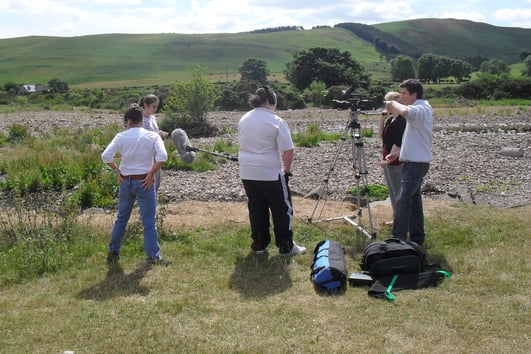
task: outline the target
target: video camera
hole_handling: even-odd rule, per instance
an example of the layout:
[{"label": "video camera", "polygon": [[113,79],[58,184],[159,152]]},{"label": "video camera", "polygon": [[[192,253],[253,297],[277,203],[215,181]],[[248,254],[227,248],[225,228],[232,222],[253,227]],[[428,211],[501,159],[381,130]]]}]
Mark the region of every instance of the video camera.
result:
[{"label": "video camera", "polygon": [[377,102],[376,98],[363,99],[361,94],[357,94],[353,92],[356,86],[352,85],[344,92],[342,100],[332,99],[332,105],[334,109],[344,110],[348,109],[352,110],[369,111],[375,110],[381,106]]},{"label": "video camera", "polygon": [[337,100],[333,99],[332,102],[332,107],[335,109],[344,110],[348,109],[355,110],[360,110],[365,111],[376,110],[379,106],[374,99],[369,99],[347,100]]}]

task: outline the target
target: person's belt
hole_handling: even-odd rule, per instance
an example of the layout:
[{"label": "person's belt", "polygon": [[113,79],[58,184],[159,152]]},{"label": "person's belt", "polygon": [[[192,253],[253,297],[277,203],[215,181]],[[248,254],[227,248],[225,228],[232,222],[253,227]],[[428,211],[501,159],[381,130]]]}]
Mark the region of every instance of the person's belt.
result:
[{"label": "person's belt", "polygon": [[128,176],[121,175],[122,178],[127,179],[138,180],[142,180],[146,178],[147,176],[147,174],[138,174],[136,175],[126,175]]}]

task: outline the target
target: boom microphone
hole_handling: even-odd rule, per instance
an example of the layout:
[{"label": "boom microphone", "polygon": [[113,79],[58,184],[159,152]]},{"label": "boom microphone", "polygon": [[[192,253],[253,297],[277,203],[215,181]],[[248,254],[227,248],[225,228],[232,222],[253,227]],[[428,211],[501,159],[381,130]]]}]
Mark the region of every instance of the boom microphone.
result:
[{"label": "boom microphone", "polygon": [[178,151],[182,161],[187,164],[190,164],[195,161],[196,157],[196,153],[190,149],[190,142],[187,135],[185,131],[181,129],[176,129],[171,132],[171,138],[174,144]]}]

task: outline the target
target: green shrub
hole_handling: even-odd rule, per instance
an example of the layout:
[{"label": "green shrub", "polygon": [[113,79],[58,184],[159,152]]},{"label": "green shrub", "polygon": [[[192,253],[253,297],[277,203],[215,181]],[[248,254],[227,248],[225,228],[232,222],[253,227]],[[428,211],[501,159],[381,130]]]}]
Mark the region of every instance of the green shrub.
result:
[{"label": "green shrub", "polygon": [[305,131],[293,134],[293,140],[296,146],[305,147],[312,147],[319,146],[321,141],[335,141],[341,139],[341,133],[325,133],[321,130],[319,126],[312,124],[314,125],[309,125]]},{"label": "green shrub", "polygon": [[348,191],[351,195],[356,196],[358,195],[358,190],[359,190],[360,196],[364,197],[367,193],[369,198],[369,202],[377,201],[380,200],[384,200],[388,198],[388,190],[385,185],[377,184],[371,184],[366,187],[361,185],[359,189],[357,186],[350,188]]},{"label": "green shrub", "polygon": [[9,141],[12,142],[17,142],[25,139],[30,136],[28,129],[25,125],[19,124],[12,124],[9,128]]}]

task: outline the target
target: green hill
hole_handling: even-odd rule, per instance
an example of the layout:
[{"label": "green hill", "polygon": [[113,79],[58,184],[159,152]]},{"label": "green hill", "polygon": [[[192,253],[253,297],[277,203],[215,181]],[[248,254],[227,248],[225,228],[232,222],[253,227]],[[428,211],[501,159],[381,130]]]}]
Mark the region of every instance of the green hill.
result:
[{"label": "green hill", "polygon": [[[285,66],[292,58],[294,52],[315,47],[337,48],[351,52],[353,57],[368,69],[375,79],[388,78],[388,65],[374,47],[372,41],[338,25],[333,28],[316,28],[309,30],[298,30],[225,34],[112,34],[72,37],[55,37],[35,36],[5,39],[0,39],[0,85],[7,82],[46,84],[50,79],[57,78],[74,86],[97,87],[142,85],[173,82],[187,78],[193,68],[199,65],[208,68],[207,75],[217,81],[239,79],[238,69],[244,60],[250,57],[265,59],[272,74],[271,79],[283,80]],[[365,27],[402,49],[407,54],[417,55],[426,51],[445,56],[465,58],[478,55],[490,58],[501,58],[510,64],[519,62],[519,53],[531,50],[531,29],[498,27],[469,21],[424,19],[386,23]]]},{"label": "green hill", "polygon": [[196,65],[207,67],[209,75],[216,75],[223,80],[229,75],[238,74],[238,70],[244,60],[250,57],[265,58],[272,73],[281,73],[296,51],[319,46],[335,48],[352,52],[355,58],[364,64],[383,62],[371,44],[359,39],[348,31],[341,29],[322,28],[304,31],[292,31],[261,33],[215,34],[110,34],[67,38],[47,37],[29,37],[0,40],[1,55],[3,59],[0,63],[0,83],[11,81],[19,83],[45,83],[52,78],[56,77],[71,84],[106,83],[127,80],[149,80],[157,82],[174,81],[186,77]]},{"label": "green hill", "polygon": [[499,58],[512,65],[521,61],[519,55],[525,51],[531,51],[531,29],[500,27],[465,20],[443,19],[418,19],[412,20],[386,23],[375,25],[375,28],[388,33],[392,33],[403,40],[414,45],[424,53],[429,52],[440,55],[465,59],[469,57],[480,56],[488,58]]}]

